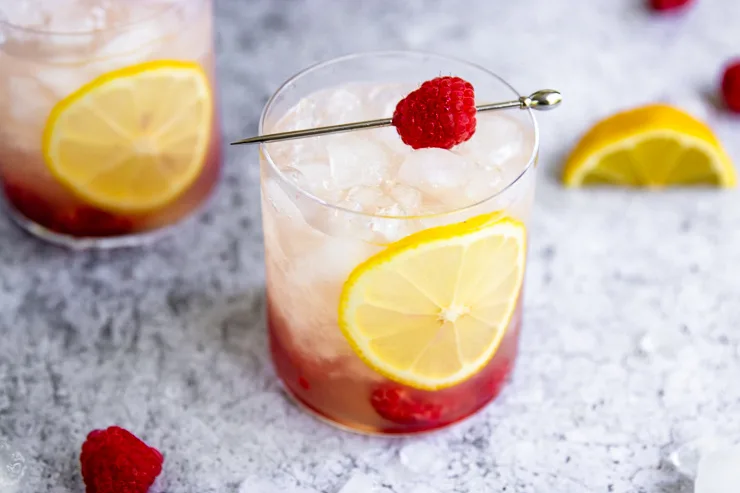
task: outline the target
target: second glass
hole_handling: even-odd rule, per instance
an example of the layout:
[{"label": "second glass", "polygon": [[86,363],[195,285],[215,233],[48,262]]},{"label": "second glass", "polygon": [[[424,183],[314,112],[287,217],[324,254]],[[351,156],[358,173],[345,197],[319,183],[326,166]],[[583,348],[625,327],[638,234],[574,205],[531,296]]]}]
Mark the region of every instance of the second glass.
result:
[{"label": "second glass", "polygon": [[205,201],[218,179],[220,164],[220,136],[215,91],[211,0],[137,0],[101,3],[82,0],[62,3],[48,0],[32,11],[25,2],[6,2],[0,9],[0,116],[0,179],[9,211],[15,220],[29,231],[48,240],[71,246],[112,246],[138,243],[147,234],[177,223]]},{"label": "second glass", "polygon": [[[517,354],[522,308],[521,296],[526,256],[526,224],[533,201],[538,137],[532,111],[511,110],[478,115],[477,131],[471,140],[451,149],[413,149],[402,142],[393,127],[263,145],[261,149],[261,182],[267,282],[269,336],[274,365],[290,395],[314,414],[338,426],[365,433],[402,434],[424,432],[457,422],[482,408],[497,396],[511,371]],[[397,101],[424,81],[448,73],[473,83],[478,104],[516,99],[519,94],[496,75],[463,61],[427,54],[394,52],[349,56],[311,67],[285,83],[267,104],[260,125],[260,134],[392,116]]]}]

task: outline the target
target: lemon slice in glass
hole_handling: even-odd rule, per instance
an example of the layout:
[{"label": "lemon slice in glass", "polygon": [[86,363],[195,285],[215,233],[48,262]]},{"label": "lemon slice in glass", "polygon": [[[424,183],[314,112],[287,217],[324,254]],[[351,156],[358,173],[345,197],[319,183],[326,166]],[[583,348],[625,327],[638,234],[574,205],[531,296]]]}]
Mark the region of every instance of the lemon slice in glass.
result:
[{"label": "lemon slice in glass", "polygon": [[109,211],[137,213],[148,212],[170,203],[193,183],[203,168],[208,149],[213,115],[213,103],[208,77],[197,63],[177,61],[153,61],[106,73],[85,85],[57,104],[48,118],[43,137],[43,152],[47,166],[56,179],[84,201]]},{"label": "lemon slice in glass", "polygon": [[434,390],[453,386],[473,376],[489,362],[498,348],[517,305],[525,268],[526,233],[524,224],[495,212],[460,223],[427,229],[400,240],[356,267],[344,285],[339,308],[339,326],[355,351],[374,370],[390,379],[418,389]]}]

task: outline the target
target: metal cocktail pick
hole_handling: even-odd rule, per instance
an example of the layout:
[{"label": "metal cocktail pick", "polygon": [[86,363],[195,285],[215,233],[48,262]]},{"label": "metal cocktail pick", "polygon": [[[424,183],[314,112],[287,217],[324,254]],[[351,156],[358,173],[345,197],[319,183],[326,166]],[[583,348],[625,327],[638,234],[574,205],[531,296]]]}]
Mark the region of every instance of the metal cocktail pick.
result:
[{"label": "metal cocktail pick", "polygon": [[[233,145],[274,142],[323,135],[339,133],[363,129],[368,129],[392,126],[392,118],[381,119],[372,120],[292,131],[257,136],[230,143]],[[562,100],[561,94],[557,90],[544,89],[535,92],[528,96],[521,96],[518,100],[480,105],[476,107],[477,111],[481,112],[513,108],[543,110],[551,110],[560,104]]]}]

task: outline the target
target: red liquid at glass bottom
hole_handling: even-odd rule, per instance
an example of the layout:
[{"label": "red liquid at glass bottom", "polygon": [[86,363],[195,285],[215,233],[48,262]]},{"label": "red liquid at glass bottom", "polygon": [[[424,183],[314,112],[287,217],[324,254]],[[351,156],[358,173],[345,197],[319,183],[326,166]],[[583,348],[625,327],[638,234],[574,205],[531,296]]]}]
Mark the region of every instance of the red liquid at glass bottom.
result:
[{"label": "red liquid at glass bottom", "polygon": [[86,203],[75,197],[50,176],[30,176],[18,172],[18,163],[35,157],[20,150],[0,152],[0,170],[6,168],[6,173],[0,173],[3,194],[7,203],[21,218],[60,235],[79,238],[100,238],[126,236],[149,232],[175,224],[192,213],[208,199],[220,177],[221,159],[221,137],[220,128],[217,118],[212,131],[212,137],[201,173],[191,186],[173,202],[146,214],[133,215],[108,212]]},{"label": "red liquid at glass bottom", "polygon": [[[513,368],[517,353],[521,321],[522,303],[521,298],[500,347],[488,365],[472,378],[453,387],[433,392],[419,390],[396,383],[378,376],[374,379],[359,379],[327,367],[332,364],[317,362],[290,342],[290,333],[268,299],[268,326],[270,347],[274,366],[278,375],[293,398],[321,418],[341,427],[368,434],[411,434],[427,432],[451,425],[477,412],[497,397]],[[333,365],[342,366],[341,360]]]}]

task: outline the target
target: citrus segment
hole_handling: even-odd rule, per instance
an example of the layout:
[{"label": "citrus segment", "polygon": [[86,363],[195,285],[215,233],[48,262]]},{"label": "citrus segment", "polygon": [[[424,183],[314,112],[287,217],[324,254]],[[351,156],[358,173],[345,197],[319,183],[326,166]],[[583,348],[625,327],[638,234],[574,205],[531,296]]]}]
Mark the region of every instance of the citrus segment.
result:
[{"label": "citrus segment", "polygon": [[43,137],[43,151],[46,163],[52,174],[80,198],[102,209],[118,212],[144,213],[165,205],[175,199],[193,183],[202,169],[208,149],[213,113],[213,105],[208,78],[197,63],[176,61],[154,61],[114,71],[98,77],[58,103],[48,118]]},{"label": "citrus segment", "polygon": [[496,352],[517,305],[525,267],[526,233],[522,223],[493,212],[461,223],[427,229],[401,240],[358,266],[352,273],[344,285],[339,308],[339,325],[353,349],[374,370],[390,379],[418,389],[434,390],[453,386],[471,377],[486,365]]},{"label": "citrus segment", "polygon": [[693,117],[675,108],[664,105],[649,105],[614,115],[595,125],[581,140],[574,149],[565,165],[563,180],[568,187],[595,185],[616,185],[634,187],[662,188],[668,186],[693,186],[697,185],[726,187],[735,186],[736,174],[730,159],[709,127]]}]

